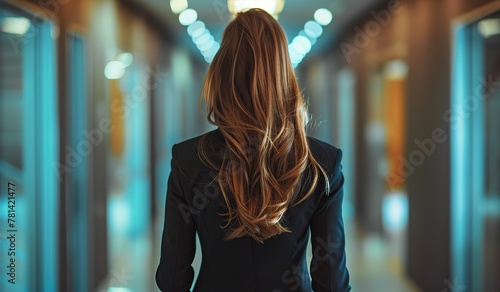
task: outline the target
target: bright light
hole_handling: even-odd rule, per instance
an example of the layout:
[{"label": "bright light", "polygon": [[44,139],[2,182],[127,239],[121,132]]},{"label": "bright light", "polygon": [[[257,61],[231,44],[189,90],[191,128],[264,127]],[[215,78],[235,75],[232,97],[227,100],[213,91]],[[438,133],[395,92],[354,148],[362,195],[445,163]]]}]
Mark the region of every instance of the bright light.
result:
[{"label": "bright light", "polygon": [[132,54],[128,52],[124,52],[124,53],[119,54],[116,60],[121,62],[123,64],[124,68],[128,67],[132,64],[133,60],[133,56]]},{"label": "bright light", "polygon": [[109,209],[107,210],[108,220],[111,229],[120,232],[128,230],[130,228],[131,220],[131,209],[129,203],[125,200],[120,197],[113,196],[109,199],[107,207]]},{"label": "bright light", "polygon": [[389,230],[394,231],[403,229],[406,225],[408,217],[408,200],[404,193],[394,193],[385,197],[382,203],[382,211],[383,223],[385,227]]},{"label": "bright light", "polygon": [[315,21],[311,21],[313,20],[309,21],[305,24],[304,29],[305,33],[311,38],[318,38],[322,35],[323,31],[323,30],[322,26]]},{"label": "bright light", "polygon": [[295,37],[292,43],[293,48],[299,53],[302,54],[306,54],[310,51],[312,46],[311,43],[306,37],[302,36],[299,36]]},{"label": "bright light", "polygon": [[321,25],[325,26],[329,24],[330,24],[333,18],[332,14],[328,9],[324,8],[320,8],[314,13],[314,17],[315,21]]},{"label": "bright light", "polygon": [[0,24],[0,30],[6,33],[19,35],[23,35],[29,30],[30,26],[30,22],[27,18],[21,17],[7,17],[3,18]]},{"label": "bright light", "polygon": [[205,51],[201,51],[202,55],[203,55],[205,60],[207,63],[211,63],[213,60],[220,47],[220,45],[218,42],[214,41],[209,49]]},{"label": "bright light", "polygon": [[305,54],[298,53],[294,46],[290,45],[289,46],[289,52],[290,58],[293,64],[294,63],[300,63],[303,59],[305,55]]},{"label": "bright light", "polygon": [[195,35],[201,35],[205,29],[205,24],[201,21],[197,21],[192,24],[188,26],[187,30],[189,35],[192,37]]},{"label": "bright light", "polygon": [[191,33],[193,41],[197,47],[207,63],[211,63],[215,55],[220,47],[220,44],[215,40],[213,36],[208,29],[206,29],[204,25],[198,25],[190,29],[188,27],[188,33]]},{"label": "bright light", "polygon": [[207,63],[211,63],[213,60],[213,56],[204,56],[204,58]]},{"label": "bright light", "polygon": [[170,0],[170,6],[173,13],[178,14],[188,8],[188,4],[187,0]]},{"label": "bright light", "polygon": [[182,25],[187,26],[191,25],[192,24],[196,21],[198,16],[196,11],[192,9],[186,9],[180,13],[179,16],[179,21]]},{"label": "bright light", "polygon": [[388,63],[385,67],[384,72],[385,78],[394,80],[395,79],[405,79],[408,74],[409,69],[407,63],[404,61],[400,60],[396,60]]},{"label": "bright light", "polygon": [[202,44],[198,46],[198,49],[203,52],[204,51],[206,51],[211,48],[215,41],[213,36],[211,34],[210,37],[207,41]]},{"label": "bright light", "polygon": [[321,8],[316,11],[314,15],[315,20],[307,21],[304,27],[289,45],[289,52],[291,61],[294,68],[296,68],[304,58],[307,53],[309,53],[313,45],[317,42],[317,38],[318,38],[322,35],[323,31],[322,25],[326,25],[330,23],[333,17],[330,11],[324,8]]},{"label": "bright light", "polygon": [[208,30],[205,30],[205,33],[204,33],[199,37],[194,40],[194,42],[198,47],[205,43],[206,42],[208,42],[212,36]]},{"label": "bright light", "polygon": [[210,34],[209,30],[207,29],[199,29],[197,30],[193,33],[192,38],[193,42],[196,42],[196,40],[206,34]]},{"label": "bright light", "polygon": [[244,11],[251,8],[260,8],[266,11],[270,14],[276,17],[280,14],[283,9],[286,0],[228,0],[228,8],[231,14],[235,14],[241,11]]},{"label": "bright light", "polygon": [[304,30],[301,30],[298,35],[300,36],[304,36],[305,37],[310,41],[311,45],[313,45],[317,42],[317,38],[313,38],[308,35]]},{"label": "bright light", "polygon": [[289,54],[292,62],[298,63],[302,61],[306,54],[298,51],[296,45],[294,45],[293,43],[288,46],[289,50]]},{"label": "bright light", "polygon": [[486,38],[499,34],[500,34],[500,19],[496,18],[498,19],[487,19],[483,20],[478,23],[478,29],[481,34]]},{"label": "bright light", "polygon": [[124,64],[120,61],[111,61],[105,66],[104,73],[106,78],[109,79],[120,79],[125,73],[125,68]]},{"label": "bright light", "polygon": [[215,55],[220,47],[220,44],[218,42],[214,41],[211,46],[211,47],[206,50],[200,52],[205,56],[215,56]]}]

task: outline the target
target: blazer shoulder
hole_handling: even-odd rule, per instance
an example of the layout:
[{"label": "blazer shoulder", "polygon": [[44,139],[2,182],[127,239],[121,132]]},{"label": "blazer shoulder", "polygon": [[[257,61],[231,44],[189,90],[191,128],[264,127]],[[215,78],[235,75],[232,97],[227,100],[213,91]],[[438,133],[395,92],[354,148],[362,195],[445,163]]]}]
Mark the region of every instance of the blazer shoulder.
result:
[{"label": "blazer shoulder", "polygon": [[200,161],[199,152],[200,142],[203,137],[205,137],[207,145],[204,146],[210,146],[212,149],[214,144],[213,142],[217,140],[217,130],[212,130],[214,131],[207,132],[201,135],[179,142],[173,145],[172,150],[172,156],[175,161],[180,165],[187,166],[192,166],[197,165],[196,163]]},{"label": "blazer shoulder", "polygon": [[340,149],[333,145],[328,143],[312,137],[308,137],[308,141],[310,149],[314,157],[323,168],[334,178],[338,175],[341,170],[341,162],[343,153]]}]

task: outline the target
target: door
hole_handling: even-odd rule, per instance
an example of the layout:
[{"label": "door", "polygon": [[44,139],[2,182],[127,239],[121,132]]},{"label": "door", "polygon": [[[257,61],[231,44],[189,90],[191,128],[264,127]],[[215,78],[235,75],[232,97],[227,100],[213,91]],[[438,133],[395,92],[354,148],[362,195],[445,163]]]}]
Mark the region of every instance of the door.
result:
[{"label": "door", "polygon": [[451,109],[445,117],[450,123],[452,138],[451,150],[452,200],[452,267],[453,279],[457,279],[453,286],[473,291],[498,291],[500,287],[498,272],[500,268],[500,146],[500,50],[500,12],[487,15],[474,15],[475,19],[462,20],[456,23],[453,31],[455,38]]},{"label": "door", "polygon": [[56,95],[56,75],[55,40],[52,36],[53,25],[49,22],[24,13],[7,4],[0,4],[0,190],[0,221],[10,224],[6,229],[2,223],[0,247],[0,262],[4,272],[8,262],[8,272],[0,273],[0,291],[57,291],[58,259],[58,188],[61,168],[58,162],[59,144],[58,114]]}]

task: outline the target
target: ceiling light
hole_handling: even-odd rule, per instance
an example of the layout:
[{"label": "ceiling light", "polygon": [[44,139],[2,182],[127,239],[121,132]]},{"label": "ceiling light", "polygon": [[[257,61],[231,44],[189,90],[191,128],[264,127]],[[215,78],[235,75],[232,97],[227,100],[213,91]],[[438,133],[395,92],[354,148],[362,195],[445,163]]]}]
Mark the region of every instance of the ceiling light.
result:
[{"label": "ceiling light", "polygon": [[213,36],[208,32],[209,33],[205,33],[201,36],[195,40],[195,43],[198,47],[209,41],[212,36],[213,39]]},{"label": "ceiling light", "polygon": [[299,36],[295,37],[292,43],[292,45],[297,52],[301,54],[307,54],[311,49],[312,45],[311,43],[306,37],[302,36]]},{"label": "ceiling light", "polygon": [[205,34],[210,34],[209,30],[205,28],[206,29],[202,29],[196,30],[197,31],[193,32],[192,37],[193,42],[196,42],[196,38],[197,39]]},{"label": "ceiling light", "polygon": [[244,11],[251,8],[260,8],[266,11],[270,14],[277,18],[283,9],[286,0],[228,0],[228,8],[231,14],[235,14],[239,12]]},{"label": "ceiling light", "polygon": [[220,48],[220,44],[218,42],[214,41],[209,49],[205,51],[201,51],[201,53],[204,57],[204,58],[207,63],[211,63],[213,60],[213,59],[217,53]]},{"label": "ceiling light", "polygon": [[197,21],[190,25],[189,25],[187,30],[189,35],[192,37],[194,36],[192,35],[201,35],[205,29],[205,24],[201,21]]},{"label": "ceiling light", "polygon": [[478,24],[478,29],[481,34],[486,38],[499,34],[500,34],[500,19],[496,18],[498,19],[489,19],[481,20]]},{"label": "ceiling light", "polygon": [[315,21],[313,21],[311,20],[306,23],[304,27],[304,30],[307,35],[312,38],[318,38],[322,35],[323,31],[323,30],[322,26]]},{"label": "ceiling light", "polygon": [[19,35],[23,35],[29,30],[30,26],[30,22],[27,18],[21,17],[6,17],[2,19],[1,18],[0,26],[0,30],[6,33]]},{"label": "ceiling light", "polygon": [[122,62],[120,61],[111,61],[105,66],[104,73],[106,78],[109,79],[119,79],[123,76],[125,72],[125,68]]},{"label": "ceiling light", "polygon": [[173,13],[178,14],[188,8],[188,4],[187,0],[170,0],[170,6]]},{"label": "ceiling light", "polygon": [[213,61],[213,57],[215,56],[205,56],[204,58],[207,63],[211,63]]},{"label": "ceiling light", "polygon": [[305,37],[310,41],[311,45],[313,45],[317,42],[317,38],[313,37],[311,37],[303,30],[301,30],[298,35],[300,36],[304,36]]},{"label": "ceiling light", "polygon": [[211,34],[209,38],[205,43],[199,45],[198,48],[201,51],[206,51],[211,48],[215,41],[213,36]]},{"label": "ceiling light", "polygon": [[314,15],[314,20],[309,21],[304,25],[304,29],[299,32],[299,33],[288,46],[289,50],[290,59],[294,68],[296,68],[304,58],[307,53],[309,53],[313,45],[317,42],[317,38],[318,38],[322,35],[323,31],[322,25],[324,26],[329,24],[332,21],[333,17],[330,11],[324,8],[321,8],[316,11]]},{"label": "ceiling light", "polygon": [[196,22],[198,16],[196,11],[192,9],[186,9],[180,13],[179,16],[179,21],[182,25],[187,26],[188,26]]},{"label": "ceiling light", "polygon": [[324,8],[320,8],[314,13],[314,17],[315,21],[324,26],[328,25],[332,20],[333,18],[332,14],[328,9]]},{"label": "ceiling light", "polygon": [[289,45],[289,52],[290,58],[293,63],[299,63],[303,59],[305,55],[298,52],[297,51],[293,45]]},{"label": "ceiling light", "polygon": [[205,56],[215,56],[215,55],[219,49],[220,48],[220,44],[219,43],[215,41],[211,46],[210,48],[204,51],[202,51],[202,54]]},{"label": "ceiling light", "polygon": [[116,59],[116,60],[121,62],[125,68],[130,66],[132,64],[133,60],[133,56],[132,54],[128,52],[124,52],[124,53],[119,54]]}]

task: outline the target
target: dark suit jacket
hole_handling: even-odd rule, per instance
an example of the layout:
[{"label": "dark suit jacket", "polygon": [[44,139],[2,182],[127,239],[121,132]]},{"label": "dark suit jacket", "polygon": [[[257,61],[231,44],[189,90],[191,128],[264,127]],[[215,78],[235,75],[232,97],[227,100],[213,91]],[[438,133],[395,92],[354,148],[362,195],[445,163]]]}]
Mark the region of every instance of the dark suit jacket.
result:
[{"label": "dark suit jacket", "polygon": [[[193,269],[191,265],[195,254],[195,233],[198,232],[202,251],[202,265],[193,291],[208,292],[234,292],[257,291],[281,292],[290,291],[350,291],[349,276],[346,266],[345,239],[341,208],[343,196],[342,189],[344,180],[341,171],[341,151],[333,146],[312,138],[308,138],[310,148],[314,156],[331,177],[330,186],[330,193],[325,195],[321,186],[305,201],[288,209],[284,216],[286,226],[293,232],[278,235],[260,243],[248,237],[231,240],[224,240],[224,230],[220,227],[225,221],[221,214],[227,210],[215,179],[216,173],[200,159],[197,153],[200,136],[175,145],[172,150],[171,172],[168,181],[164,228],[161,245],[161,258],[156,274],[157,285],[164,292],[190,291],[194,275]],[[224,138],[219,130],[207,133],[206,148],[213,162],[221,161],[221,152],[224,148]],[[313,257],[310,268],[311,280],[306,260],[306,247],[311,233]]]}]

